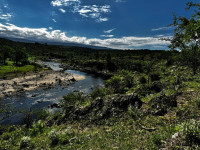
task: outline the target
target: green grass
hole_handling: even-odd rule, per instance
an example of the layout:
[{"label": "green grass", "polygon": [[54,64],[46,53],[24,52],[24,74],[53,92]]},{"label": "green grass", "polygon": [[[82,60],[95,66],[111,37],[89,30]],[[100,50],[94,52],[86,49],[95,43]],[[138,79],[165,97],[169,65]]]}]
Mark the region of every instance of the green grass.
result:
[{"label": "green grass", "polygon": [[7,65],[0,65],[0,78],[7,78],[9,76],[14,76],[18,74],[19,72],[19,74],[23,74],[29,72],[31,72],[36,70],[38,71],[43,69],[41,68],[40,68],[37,66],[31,65],[19,66],[15,66],[12,61],[6,61]]}]

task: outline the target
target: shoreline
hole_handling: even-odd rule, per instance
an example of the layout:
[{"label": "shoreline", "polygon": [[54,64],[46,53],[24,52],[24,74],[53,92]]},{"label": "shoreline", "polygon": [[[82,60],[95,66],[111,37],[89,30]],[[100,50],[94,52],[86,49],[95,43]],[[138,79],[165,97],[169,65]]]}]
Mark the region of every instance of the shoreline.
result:
[{"label": "shoreline", "polygon": [[80,75],[62,72],[55,71],[51,70],[46,70],[36,73],[30,73],[26,75],[15,78],[8,80],[0,80],[0,99],[2,99],[6,97],[16,96],[21,95],[25,93],[30,91],[35,90],[38,88],[48,89],[53,87],[57,85],[64,86],[68,86],[73,83],[79,80],[83,80],[86,78],[85,77]]}]

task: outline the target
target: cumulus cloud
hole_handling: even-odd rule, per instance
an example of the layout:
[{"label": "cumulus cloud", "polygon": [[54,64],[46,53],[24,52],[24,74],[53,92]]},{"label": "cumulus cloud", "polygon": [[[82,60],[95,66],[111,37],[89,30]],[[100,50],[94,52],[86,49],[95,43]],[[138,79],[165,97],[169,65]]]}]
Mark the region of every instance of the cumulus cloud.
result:
[{"label": "cumulus cloud", "polygon": [[0,36],[6,37],[10,37],[26,39],[37,41],[44,41],[49,42],[47,41],[58,42],[69,43],[69,42],[89,45],[107,47],[109,48],[124,49],[138,48],[145,47],[166,47],[169,43],[169,41],[164,41],[157,37],[137,37],[133,36],[117,38],[102,39],[96,38],[90,38],[75,36],[70,37],[66,35],[66,33],[59,30],[49,30],[46,28],[35,28],[19,27],[12,24],[8,24],[8,23],[5,25],[0,23]]},{"label": "cumulus cloud", "polygon": [[[51,5],[55,7],[70,7],[69,10],[74,13],[77,13],[82,16],[82,17],[95,19],[96,22],[104,22],[110,20],[106,17],[103,17],[103,14],[109,13],[111,12],[110,5],[105,5],[101,6],[95,5],[81,5],[81,1],[79,0],[55,0],[51,2]],[[63,12],[65,11],[64,9],[60,8],[59,10]]]}]

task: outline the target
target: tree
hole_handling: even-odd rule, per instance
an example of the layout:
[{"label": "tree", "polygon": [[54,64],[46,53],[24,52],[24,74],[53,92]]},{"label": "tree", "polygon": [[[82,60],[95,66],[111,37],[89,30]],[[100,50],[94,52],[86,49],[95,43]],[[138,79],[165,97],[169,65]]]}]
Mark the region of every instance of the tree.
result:
[{"label": "tree", "polygon": [[200,3],[195,3],[189,2],[185,4],[188,6],[186,9],[190,9],[192,7],[197,8],[197,10],[195,10],[195,14],[193,14],[190,18],[182,17],[176,17],[174,14],[174,21],[173,26],[175,26],[174,35],[171,41],[171,43],[169,47],[172,49],[170,50],[180,50],[182,55],[182,57],[188,66],[192,67],[193,73],[195,75],[200,63],[200,58],[199,60],[200,52]]},{"label": "tree", "polygon": [[148,89],[150,86],[150,78],[153,67],[154,63],[154,61],[148,61],[150,62],[146,62],[145,67],[148,78],[147,82],[148,84]]},{"label": "tree", "polygon": [[6,59],[11,57],[13,50],[11,47],[7,46],[2,46],[0,50],[1,55],[3,64],[6,64]]},{"label": "tree", "polygon": [[16,65],[19,65],[20,62],[23,66],[24,65],[28,62],[28,55],[25,48],[17,48],[15,51],[14,60]]}]

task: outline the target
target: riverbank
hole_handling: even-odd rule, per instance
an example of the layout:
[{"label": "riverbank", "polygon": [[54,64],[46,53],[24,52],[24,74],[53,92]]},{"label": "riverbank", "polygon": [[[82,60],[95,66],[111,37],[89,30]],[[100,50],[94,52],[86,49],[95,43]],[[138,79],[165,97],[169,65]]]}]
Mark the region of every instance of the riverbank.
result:
[{"label": "riverbank", "polygon": [[69,85],[77,81],[78,80],[83,80],[84,78],[84,76],[73,74],[61,72],[57,72],[52,70],[47,70],[37,73],[27,73],[27,74],[20,77],[15,78],[8,80],[0,80],[0,98],[8,97],[13,96],[20,95],[26,92],[34,90],[38,88],[48,89],[54,86],[59,85],[64,87]]},{"label": "riverbank", "polygon": [[105,79],[108,79],[113,76],[113,73],[112,73],[107,70],[102,70],[102,71],[89,67],[84,67],[76,65],[71,65],[63,63],[58,67],[62,68],[62,70],[66,70],[68,69],[73,70],[77,70],[87,73],[93,74],[101,77]]}]

